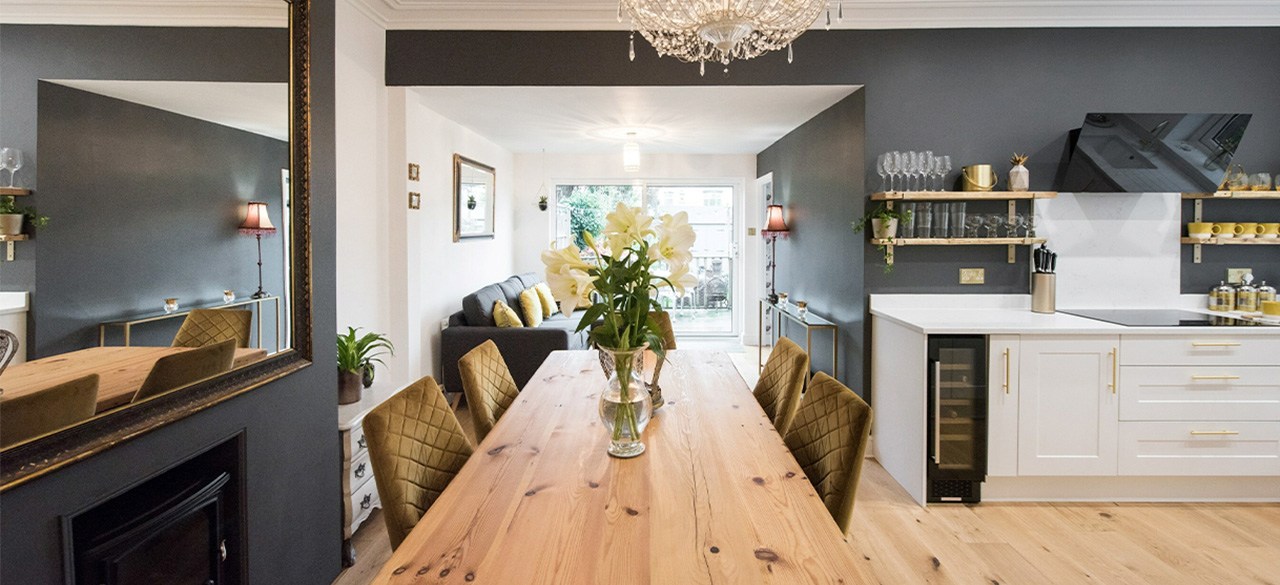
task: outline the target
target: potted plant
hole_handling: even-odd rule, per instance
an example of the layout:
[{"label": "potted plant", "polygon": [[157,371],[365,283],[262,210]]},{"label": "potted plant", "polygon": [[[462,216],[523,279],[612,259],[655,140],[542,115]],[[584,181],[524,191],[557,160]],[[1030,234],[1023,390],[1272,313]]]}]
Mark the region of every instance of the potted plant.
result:
[{"label": "potted plant", "polygon": [[477,207],[477,203],[476,199],[474,195],[469,195],[467,199],[466,205],[469,210],[473,210]]},{"label": "potted plant", "polygon": [[852,224],[855,233],[861,233],[870,221],[873,239],[877,242],[877,249],[886,255],[885,273],[892,272],[892,265],[888,261],[886,242],[891,243],[896,236],[897,229],[900,221],[908,221],[913,213],[909,210],[899,211],[890,208],[882,201],[878,206],[868,212],[860,219]]},{"label": "potted plant", "polygon": [[50,218],[38,214],[34,207],[18,206],[14,196],[2,196],[0,200],[0,235],[20,235],[22,231],[24,220],[30,221],[35,228],[46,226]]},{"label": "potted plant", "polygon": [[539,199],[538,204],[539,210],[546,211],[548,208],[548,195],[543,195]]},{"label": "potted plant", "polygon": [[[339,404],[351,404],[360,400],[363,383],[367,371],[372,371],[374,362],[385,365],[380,355],[394,355],[394,347],[385,335],[371,332],[358,337],[359,328],[348,327],[348,334],[337,334],[337,364],[339,375]],[[368,374],[370,383],[372,383],[372,374]]]}]

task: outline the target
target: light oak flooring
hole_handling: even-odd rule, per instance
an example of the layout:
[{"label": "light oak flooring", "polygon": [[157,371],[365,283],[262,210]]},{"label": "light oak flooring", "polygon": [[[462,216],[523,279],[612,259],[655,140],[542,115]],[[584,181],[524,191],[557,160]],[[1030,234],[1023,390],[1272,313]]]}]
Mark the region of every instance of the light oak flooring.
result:
[{"label": "light oak flooring", "polygon": [[[867,459],[859,490],[849,545],[883,585],[936,584],[999,584],[1280,585],[1280,504],[1235,504],[987,503],[976,505],[937,505],[924,509],[915,504],[874,459]],[[354,535],[358,562],[335,579],[334,585],[367,585],[392,553],[379,510]],[[733,356],[749,383],[755,380],[755,349],[749,348],[749,355]],[[458,414],[465,429],[471,435],[471,420],[464,407]]]}]

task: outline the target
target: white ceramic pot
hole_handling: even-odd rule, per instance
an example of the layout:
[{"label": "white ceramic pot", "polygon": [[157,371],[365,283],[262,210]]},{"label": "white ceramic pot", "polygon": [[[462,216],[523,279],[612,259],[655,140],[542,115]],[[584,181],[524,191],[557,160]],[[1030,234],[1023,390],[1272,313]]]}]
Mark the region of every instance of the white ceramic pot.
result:
[{"label": "white ceramic pot", "polygon": [[879,219],[872,219],[872,228],[873,234],[876,239],[891,239],[897,236],[898,219],[883,220]]},{"label": "white ceramic pot", "polygon": [[22,233],[24,217],[22,214],[0,214],[0,235],[18,235]]},{"label": "white ceramic pot", "polygon": [[1024,192],[1029,190],[1029,171],[1024,165],[1016,165],[1008,172],[1008,185],[1010,191],[1019,192]]}]

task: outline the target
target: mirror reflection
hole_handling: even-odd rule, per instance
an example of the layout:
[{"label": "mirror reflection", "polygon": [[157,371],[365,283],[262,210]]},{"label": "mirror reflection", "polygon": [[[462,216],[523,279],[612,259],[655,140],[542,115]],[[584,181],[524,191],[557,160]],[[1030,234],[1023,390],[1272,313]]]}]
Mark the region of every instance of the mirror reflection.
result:
[{"label": "mirror reflection", "polygon": [[494,233],[495,201],[494,202],[496,177],[495,168],[456,154],[454,158],[455,215],[454,232],[456,241],[466,238],[480,238],[493,237]]},{"label": "mirror reflection", "polygon": [[[248,81],[195,79],[171,80],[38,78],[34,111],[22,111],[23,105],[6,100],[3,116],[36,116],[35,138],[15,191],[5,193],[37,208],[45,226],[26,218],[12,261],[0,262],[0,361],[9,361],[0,373],[0,448],[6,448],[265,359],[291,347],[291,218],[288,53],[273,58],[268,82],[262,79],[262,63],[246,64]],[[246,50],[288,46],[288,28],[271,29],[227,29],[227,35],[247,35]],[[287,4],[280,2],[281,27],[287,24]]]}]

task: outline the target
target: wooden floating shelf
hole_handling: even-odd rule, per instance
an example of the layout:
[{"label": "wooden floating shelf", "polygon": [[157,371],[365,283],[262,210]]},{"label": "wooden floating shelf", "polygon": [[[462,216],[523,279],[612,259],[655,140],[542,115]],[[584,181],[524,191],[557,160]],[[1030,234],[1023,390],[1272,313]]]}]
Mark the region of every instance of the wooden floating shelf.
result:
[{"label": "wooden floating shelf", "polygon": [[1203,245],[1280,245],[1280,238],[1214,238],[1202,239],[1187,237],[1183,237],[1180,242],[1184,244]]},{"label": "wooden floating shelf", "polygon": [[29,239],[29,236],[25,234],[21,234],[17,235],[0,235],[0,242],[4,242],[25,241]]},{"label": "wooden floating shelf", "polygon": [[876,245],[887,246],[934,246],[957,245],[1034,245],[1048,242],[1046,238],[896,238],[892,239],[872,239],[871,242]]},{"label": "wooden floating shelf", "polygon": [[27,196],[31,195],[31,191],[29,189],[9,187],[0,187],[0,196]]},{"label": "wooden floating shelf", "polygon": [[1022,192],[998,191],[893,191],[891,192],[878,192],[871,195],[872,201],[967,201],[990,200],[1004,201],[1011,200],[1047,199],[1057,198],[1058,192],[1036,192],[1028,191]]},{"label": "wooden floating shelf", "polygon": [[1268,191],[1222,191],[1211,193],[1183,193],[1181,198],[1198,200],[1205,199],[1280,199],[1280,191],[1270,190]]}]

